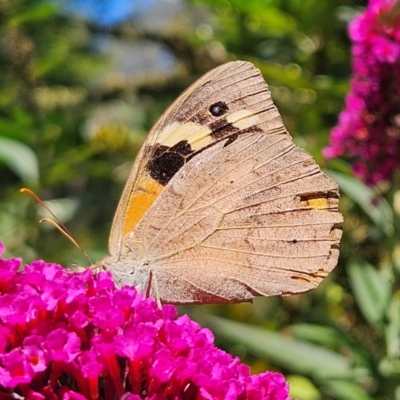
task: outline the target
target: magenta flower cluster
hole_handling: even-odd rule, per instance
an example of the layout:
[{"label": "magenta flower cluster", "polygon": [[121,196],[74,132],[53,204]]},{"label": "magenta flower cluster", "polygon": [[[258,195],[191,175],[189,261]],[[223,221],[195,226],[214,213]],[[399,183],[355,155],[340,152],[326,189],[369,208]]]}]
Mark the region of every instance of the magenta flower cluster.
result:
[{"label": "magenta flower cluster", "polygon": [[332,130],[329,147],[324,150],[324,155],[328,158],[340,156],[348,157],[351,161],[354,173],[368,184],[373,185],[385,179],[390,179],[400,165],[400,3],[396,0],[370,0],[366,10],[349,24],[349,34],[352,41],[352,65],[353,73],[350,92],[346,98],[346,108],[340,113],[338,125]]},{"label": "magenta flower cluster", "polygon": [[[21,260],[0,258],[0,399],[24,398],[37,400],[42,399],[120,399],[133,400],[147,399],[156,400],[170,399],[279,400],[288,399],[288,385],[281,374],[272,372],[251,376],[249,369],[236,358],[215,347],[213,334],[185,316],[178,317],[174,307],[164,305],[161,310],[153,299],[145,299],[132,287],[116,288],[109,273],[103,272],[94,275],[89,269],[79,273],[69,272],[58,265],[36,260],[19,271]],[[4,249],[0,242],[0,256]]]}]

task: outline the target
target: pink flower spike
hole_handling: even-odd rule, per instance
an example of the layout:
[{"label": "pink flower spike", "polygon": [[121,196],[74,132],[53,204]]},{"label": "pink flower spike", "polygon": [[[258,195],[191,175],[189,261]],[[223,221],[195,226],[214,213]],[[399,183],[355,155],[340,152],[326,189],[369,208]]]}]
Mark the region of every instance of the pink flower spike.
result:
[{"label": "pink flower spike", "polygon": [[73,391],[66,388],[65,389],[60,391],[62,395],[61,399],[64,400],[88,400],[88,398],[79,393]]},{"label": "pink flower spike", "polygon": [[139,395],[128,393],[126,393],[126,394],[122,396],[121,400],[142,400],[142,399]]},{"label": "pink flower spike", "polygon": [[330,158],[342,156],[348,158],[352,165],[354,174],[362,179],[369,185],[374,185],[383,180],[391,179],[396,170],[400,169],[400,126],[396,118],[400,113],[400,21],[397,0],[370,0],[368,5],[364,12],[356,17],[349,25],[349,35],[353,42],[352,49],[352,63],[353,75],[351,81],[351,89],[345,100],[346,106],[345,110],[340,114],[337,126],[332,129],[330,143],[324,152],[325,157]]},{"label": "pink flower spike", "polygon": [[[21,264],[21,259],[17,258],[13,258],[9,259],[0,259],[0,293],[4,294],[10,291],[11,285],[10,283],[15,276],[16,273]],[[0,242],[1,247],[0,248],[0,256],[4,251],[4,245]]]},{"label": "pink flower spike", "polygon": [[142,390],[141,391],[142,382],[143,382],[141,369],[142,365],[142,361],[140,359],[136,359],[128,362],[128,376],[131,387],[131,392],[136,394],[140,394]]},{"label": "pink flower spike", "polygon": [[115,305],[123,312],[125,321],[129,318],[130,314],[133,309],[142,299],[138,294],[134,287],[124,287],[114,293],[113,300]]},{"label": "pink flower spike", "polygon": [[77,310],[77,311],[73,313],[69,319],[73,327],[77,329],[83,329],[89,325],[90,321],[90,319],[83,311]]},{"label": "pink flower spike", "polygon": [[[9,290],[0,296],[0,398],[7,397],[10,392],[25,398],[54,400],[71,399],[105,400],[119,398],[134,400],[144,399],[148,400],[194,398],[259,400],[284,400],[286,384],[283,378],[276,380],[276,375],[261,374],[258,378],[249,376],[249,367],[241,364],[240,360],[215,347],[213,334],[210,330],[202,328],[187,316],[178,317],[174,306],[163,306],[161,310],[154,299],[145,299],[132,288],[117,289],[106,272],[95,276],[90,270],[78,273],[71,273],[54,264],[47,264],[43,261],[34,261],[24,270],[11,275]],[[0,258],[0,263],[9,261]]]},{"label": "pink flower spike", "polygon": [[124,321],[124,313],[113,304],[112,299],[106,296],[99,296],[91,299],[89,303],[91,307],[93,314],[92,320],[94,325],[99,328],[105,333],[112,335],[120,328]]},{"label": "pink flower spike", "polygon": [[42,348],[43,338],[40,336],[33,335],[25,338],[22,345],[22,352],[26,355],[30,362],[31,366],[35,373],[44,371],[47,367],[49,363],[49,357],[45,350]]},{"label": "pink flower spike", "polygon": [[45,398],[45,396],[43,394],[36,392],[32,390],[30,390],[26,397],[26,400],[44,400]]},{"label": "pink flower spike", "polygon": [[104,374],[108,377],[114,388],[118,396],[121,397],[124,392],[124,388],[123,383],[121,379],[121,375],[117,357],[116,353],[114,351],[114,345],[112,344],[103,342],[101,337],[96,337],[96,342],[94,343],[97,355],[102,361],[104,368]]},{"label": "pink flower spike", "polygon": [[80,370],[85,378],[94,378],[98,379],[98,378],[102,372],[104,367],[102,363],[98,360],[94,350],[90,350],[83,352],[78,356],[76,360],[78,365],[79,370]]},{"label": "pink flower spike", "polygon": [[[106,289],[110,289],[113,290],[115,286],[112,277],[111,273],[109,271],[105,272],[100,271],[96,276],[96,278],[93,282],[95,285],[97,292],[99,292]],[[92,278],[93,280],[93,275],[90,275]]]},{"label": "pink flower spike", "polygon": [[49,353],[49,355],[52,361],[58,361],[69,362],[73,361],[78,354],[80,350],[80,340],[77,334],[73,332],[68,332],[63,329],[54,329],[47,337],[45,343],[45,347]]},{"label": "pink flower spike", "polygon": [[250,376],[247,386],[248,400],[263,400],[261,399],[270,400],[284,400],[289,399],[289,387],[285,379],[281,374],[274,372],[268,372],[255,376]]},{"label": "pink flower spike", "polygon": [[[99,399],[99,378],[103,370],[103,364],[97,360],[96,354],[93,350],[89,350],[82,353],[77,359],[78,369],[82,374],[85,379],[85,388],[81,387],[81,392],[83,393],[87,392],[87,396],[93,399]],[[82,380],[80,386],[82,386],[83,382]]]},{"label": "pink flower spike", "polygon": [[30,382],[34,376],[34,371],[31,365],[27,356],[22,353],[20,349],[13,349],[10,353],[3,355],[1,362],[3,367],[0,367],[0,385],[9,388],[15,388],[17,385]]}]

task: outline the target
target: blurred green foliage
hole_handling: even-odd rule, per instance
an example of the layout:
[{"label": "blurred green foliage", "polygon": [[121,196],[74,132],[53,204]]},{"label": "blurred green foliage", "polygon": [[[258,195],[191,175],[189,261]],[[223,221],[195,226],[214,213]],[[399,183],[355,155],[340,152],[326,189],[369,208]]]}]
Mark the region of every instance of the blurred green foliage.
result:
[{"label": "blurred green foliage", "polygon": [[158,1],[146,15],[139,15],[122,24],[105,27],[61,11],[61,2],[18,0],[0,0],[0,237],[7,249],[7,256],[22,256],[26,262],[39,258],[67,265],[88,263],[78,250],[51,226],[37,222],[45,213],[32,199],[19,193],[21,186],[33,189],[69,228],[75,238],[95,261],[107,253],[107,239],[114,211],[134,157],[148,130],[165,108],[193,81],[211,68],[231,59],[250,60],[260,68],[270,86],[275,101],[296,143],[309,151],[341,186],[341,209],[345,218],[340,262],[334,273],[316,290],[305,295],[282,298],[257,299],[253,304],[187,307],[181,308],[214,330],[219,345],[239,356],[257,372],[269,369],[281,369],[292,384],[292,396],[300,400],[339,399],[400,399],[400,303],[399,280],[400,259],[399,232],[400,194],[397,182],[387,182],[377,189],[369,189],[350,175],[348,166],[344,161],[334,160],[327,164],[320,153],[339,114],[349,85],[350,51],[346,28],[348,22],[366,3],[354,0],[328,2],[313,0],[189,0],[185,2]]}]

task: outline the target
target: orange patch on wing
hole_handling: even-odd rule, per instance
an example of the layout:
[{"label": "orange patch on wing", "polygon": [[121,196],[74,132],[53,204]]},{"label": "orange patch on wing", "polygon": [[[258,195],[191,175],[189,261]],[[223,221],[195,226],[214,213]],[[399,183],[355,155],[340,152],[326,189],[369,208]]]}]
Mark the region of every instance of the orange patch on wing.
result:
[{"label": "orange patch on wing", "polygon": [[141,181],[138,186],[130,197],[128,205],[126,209],[125,217],[123,223],[123,236],[125,236],[134,229],[145,213],[152,205],[161,192],[163,191],[164,187],[156,181],[150,177],[144,177]]}]

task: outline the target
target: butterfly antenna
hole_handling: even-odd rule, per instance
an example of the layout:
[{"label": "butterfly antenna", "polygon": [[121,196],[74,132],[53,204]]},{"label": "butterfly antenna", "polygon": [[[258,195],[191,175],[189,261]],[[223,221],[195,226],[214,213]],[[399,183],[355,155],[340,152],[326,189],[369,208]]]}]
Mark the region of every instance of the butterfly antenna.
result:
[{"label": "butterfly antenna", "polygon": [[49,223],[55,227],[62,234],[66,237],[82,252],[89,262],[90,264],[94,264],[93,263],[86,252],[84,250],[74,238],[67,228],[63,223],[51,210],[34,192],[27,188],[21,188],[19,192],[30,195],[33,199],[50,213],[54,219],[45,217],[40,220],[39,223],[45,222]]}]

